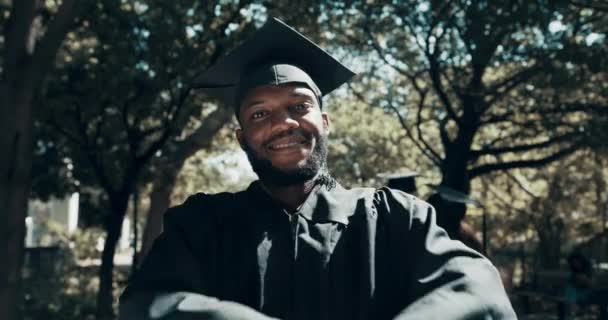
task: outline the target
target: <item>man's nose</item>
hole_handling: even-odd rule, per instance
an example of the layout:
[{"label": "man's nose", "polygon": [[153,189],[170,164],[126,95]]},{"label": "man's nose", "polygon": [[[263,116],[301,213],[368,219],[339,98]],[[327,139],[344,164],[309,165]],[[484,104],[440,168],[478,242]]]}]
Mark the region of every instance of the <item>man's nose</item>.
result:
[{"label": "man's nose", "polygon": [[290,112],[286,111],[283,111],[279,112],[274,112],[272,116],[272,125],[278,129],[281,128],[281,130],[291,129],[299,127],[299,122],[294,118]]}]

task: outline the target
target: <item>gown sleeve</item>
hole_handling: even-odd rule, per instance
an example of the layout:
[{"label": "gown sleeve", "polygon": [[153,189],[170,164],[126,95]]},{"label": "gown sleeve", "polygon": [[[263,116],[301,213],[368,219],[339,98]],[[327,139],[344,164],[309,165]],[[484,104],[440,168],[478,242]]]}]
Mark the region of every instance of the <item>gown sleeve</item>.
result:
[{"label": "gown sleeve", "polygon": [[435,210],[432,206],[406,193],[384,188],[375,197],[388,214],[407,222],[400,225],[407,226],[410,230],[400,230],[407,234],[406,241],[396,248],[406,255],[407,267],[403,268],[406,290],[407,294],[405,306],[394,319],[399,320],[424,319],[517,319],[504,288],[498,272],[491,262],[479,253],[469,248],[459,241],[450,239],[446,232],[436,224]]},{"label": "gown sleeve", "polygon": [[216,222],[212,214],[204,214],[200,210],[213,211],[213,200],[202,194],[191,197],[182,205],[168,210],[165,214],[163,232],[156,240],[141,266],[135,273],[120,298],[119,320],[147,319],[272,319],[251,308],[234,302],[219,300],[213,296],[216,285],[213,281],[217,278],[215,252],[217,237],[214,233],[216,229]]}]

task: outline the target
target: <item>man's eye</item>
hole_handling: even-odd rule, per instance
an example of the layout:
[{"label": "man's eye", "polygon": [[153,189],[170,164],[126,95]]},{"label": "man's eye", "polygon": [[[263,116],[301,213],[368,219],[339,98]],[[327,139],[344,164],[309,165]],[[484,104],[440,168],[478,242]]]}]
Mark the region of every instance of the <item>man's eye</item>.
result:
[{"label": "man's eye", "polygon": [[309,107],[309,105],[302,103],[303,104],[298,104],[293,106],[294,110],[299,111],[304,111],[308,109]]},{"label": "man's eye", "polygon": [[265,116],[268,113],[265,111],[259,111],[252,113],[251,118],[254,119],[259,119]]}]

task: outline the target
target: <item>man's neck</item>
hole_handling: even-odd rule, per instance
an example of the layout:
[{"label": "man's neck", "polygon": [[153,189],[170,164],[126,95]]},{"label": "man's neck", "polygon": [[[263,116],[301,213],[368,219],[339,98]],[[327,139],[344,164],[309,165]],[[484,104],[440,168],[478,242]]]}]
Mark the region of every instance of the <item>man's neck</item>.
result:
[{"label": "man's neck", "polygon": [[314,178],[302,183],[288,186],[278,186],[262,182],[261,185],[264,190],[274,199],[280,203],[289,213],[295,212],[306,199],[316,184],[317,174]]}]

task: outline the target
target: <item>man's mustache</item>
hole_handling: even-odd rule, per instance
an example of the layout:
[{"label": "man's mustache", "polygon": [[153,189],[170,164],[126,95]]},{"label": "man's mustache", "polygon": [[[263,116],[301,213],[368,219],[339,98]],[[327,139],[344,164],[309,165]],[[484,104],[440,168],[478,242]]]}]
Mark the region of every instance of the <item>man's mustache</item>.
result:
[{"label": "man's mustache", "polygon": [[272,136],[266,140],[263,144],[264,147],[267,147],[277,140],[288,136],[300,136],[304,138],[307,142],[311,140],[312,138],[312,134],[305,131],[301,129],[289,129],[280,132]]}]

